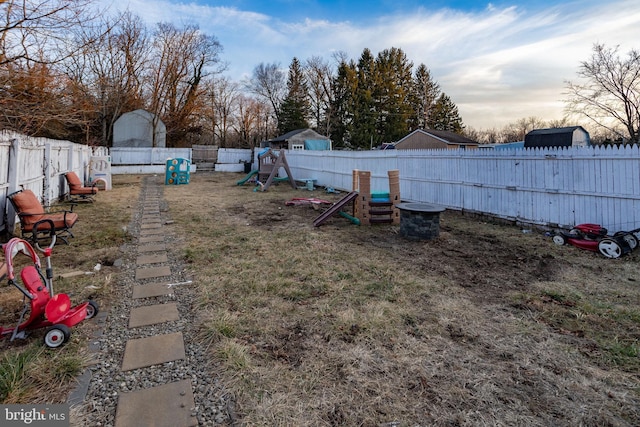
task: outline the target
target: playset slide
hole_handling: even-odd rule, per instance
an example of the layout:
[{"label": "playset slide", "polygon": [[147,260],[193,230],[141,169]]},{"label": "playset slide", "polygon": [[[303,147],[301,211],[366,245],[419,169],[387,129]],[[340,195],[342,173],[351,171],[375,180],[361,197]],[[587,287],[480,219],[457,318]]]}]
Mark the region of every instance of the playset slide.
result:
[{"label": "playset slide", "polygon": [[317,218],[314,220],[313,225],[316,227],[320,226],[323,223],[329,218],[335,214],[338,214],[343,207],[357,198],[359,192],[353,191],[348,194],[338,201]]},{"label": "playset slide", "polygon": [[242,185],[244,184],[259,172],[259,170],[252,170],[246,177],[236,182],[237,185]]}]

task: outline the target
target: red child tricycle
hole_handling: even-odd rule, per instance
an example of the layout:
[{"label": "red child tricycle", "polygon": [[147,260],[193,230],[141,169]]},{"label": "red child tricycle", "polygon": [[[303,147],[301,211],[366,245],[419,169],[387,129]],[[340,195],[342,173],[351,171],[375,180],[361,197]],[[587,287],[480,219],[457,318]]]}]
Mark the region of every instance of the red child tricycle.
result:
[{"label": "red child tricycle", "polygon": [[608,235],[608,230],[597,224],[586,223],[577,225],[568,232],[556,232],[553,238],[554,243],[560,245],[569,244],[579,248],[595,252],[599,252],[604,256],[608,258],[617,258],[632,251],[638,247],[638,239],[635,235],[640,229],[628,231],[620,231],[612,235]]},{"label": "red child tricycle", "polygon": [[[44,344],[51,348],[57,348],[64,344],[69,338],[71,333],[70,328],[87,318],[94,317],[98,311],[98,305],[92,301],[87,301],[72,308],[69,296],[65,294],[53,294],[53,274],[50,261],[51,246],[43,250],[47,265],[45,278],[41,269],[40,259],[31,245],[25,240],[18,238],[12,238],[9,242],[3,245],[4,259],[0,259],[0,279],[7,278],[9,284],[17,288],[23,295],[24,307],[21,312],[16,326],[8,327],[0,327],[0,336],[5,337],[9,336],[11,341],[17,338],[25,338],[29,331],[41,328],[47,328],[44,337]],[[30,259],[32,264],[25,266],[20,273],[19,281],[14,272],[14,258],[19,254],[23,255]]]}]

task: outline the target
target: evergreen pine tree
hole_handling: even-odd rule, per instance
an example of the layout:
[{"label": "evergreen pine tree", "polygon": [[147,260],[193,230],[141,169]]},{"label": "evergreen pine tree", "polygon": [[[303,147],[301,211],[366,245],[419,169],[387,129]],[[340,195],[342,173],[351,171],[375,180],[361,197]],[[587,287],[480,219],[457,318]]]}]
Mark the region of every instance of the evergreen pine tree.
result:
[{"label": "evergreen pine tree", "polygon": [[289,68],[287,83],[287,94],[282,103],[280,109],[278,128],[282,134],[295,130],[309,127],[307,119],[309,115],[308,89],[305,75],[298,59],[294,57]]},{"label": "evergreen pine tree", "polygon": [[332,88],[331,123],[331,138],[335,147],[351,147],[351,136],[353,132],[354,122],[354,117],[355,97],[357,89],[357,72],[355,63],[352,60],[349,64],[342,60],[338,67],[336,76],[333,80]]},{"label": "evergreen pine tree", "polygon": [[430,115],[428,124],[431,129],[448,131],[461,134],[463,132],[464,128],[461,117],[458,112],[458,108],[445,93],[442,93],[436,102],[432,110],[432,114]]},{"label": "evergreen pine tree", "polygon": [[410,121],[413,115],[411,102],[412,84],[412,63],[408,61],[404,52],[397,48],[390,48],[379,53],[376,60],[374,78],[375,83],[373,96],[376,116],[376,132],[377,140],[375,145],[385,142],[397,141],[408,133]]},{"label": "evergreen pine tree", "polygon": [[432,110],[440,94],[440,90],[439,86],[432,78],[429,70],[424,64],[420,64],[417,69],[413,81],[412,99],[411,101],[415,114],[410,124],[411,130],[427,128]]}]

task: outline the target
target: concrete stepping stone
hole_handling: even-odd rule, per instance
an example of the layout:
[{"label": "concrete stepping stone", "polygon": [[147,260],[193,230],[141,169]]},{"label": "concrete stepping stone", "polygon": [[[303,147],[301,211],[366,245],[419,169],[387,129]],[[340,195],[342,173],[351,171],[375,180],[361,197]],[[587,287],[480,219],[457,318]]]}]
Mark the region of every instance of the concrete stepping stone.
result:
[{"label": "concrete stepping stone", "polygon": [[156,228],[141,229],[140,233],[140,237],[147,237],[149,236],[162,234],[162,235],[166,234],[166,230],[160,227]]},{"label": "concrete stepping stone", "polygon": [[176,303],[165,303],[163,304],[157,304],[132,308],[129,319],[129,328],[151,325],[167,322],[179,320],[179,315],[177,305]]},{"label": "concrete stepping stone", "polygon": [[136,427],[143,426],[166,427],[190,427],[198,425],[197,417],[193,416],[195,404],[190,380],[182,380],[147,389],[119,394],[115,423],[115,427]]},{"label": "concrete stepping stone", "polygon": [[167,276],[171,276],[170,267],[166,266],[157,266],[159,267],[144,268],[140,268],[136,269],[136,275],[135,279],[138,280],[154,278]]},{"label": "concrete stepping stone", "polygon": [[164,235],[151,235],[153,236],[148,236],[140,237],[139,239],[139,243],[145,243],[162,242],[166,239]]},{"label": "concrete stepping stone", "polygon": [[160,263],[168,262],[168,258],[166,253],[161,253],[163,254],[140,255],[136,260],[136,264],[139,265],[149,264]]},{"label": "concrete stepping stone", "polygon": [[153,222],[145,222],[141,224],[141,230],[147,230],[151,229],[162,228],[162,223],[159,221],[155,221]]},{"label": "concrete stepping stone", "polygon": [[168,334],[158,335],[149,337],[129,340],[126,344],[121,370],[126,371],[150,366],[160,364],[185,358],[185,352],[183,334],[180,332]]},{"label": "concrete stepping stone", "polygon": [[166,251],[166,245],[163,243],[157,243],[155,244],[145,244],[140,246],[139,245],[137,249],[139,253],[155,252],[160,251]]},{"label": "concrete stepping stone", "polygon": [[169,283],[152,283],[154,284],[134,285],[133,290],[132,298],[135,299],[148,298],[160,296],[171,295],[173,294],[173,290],[169,285]]}]

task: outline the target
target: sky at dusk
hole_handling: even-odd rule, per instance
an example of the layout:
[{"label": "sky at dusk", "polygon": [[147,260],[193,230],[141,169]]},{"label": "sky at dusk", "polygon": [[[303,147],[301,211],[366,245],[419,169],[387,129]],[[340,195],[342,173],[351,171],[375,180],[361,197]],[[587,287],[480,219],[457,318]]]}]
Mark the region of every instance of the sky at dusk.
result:
[{"label": "sky at dusk", "polygon": [[590,59],[594,43],[602,43],[611,47],[619,46],[622,57],[632,48],[640,49],[640,4],[639,0],[526,1],[522,0],[489,2],[469,1],[342,1],[287,0],[253,1],[244,0],[230,1],[200,0],[189,1],[157,0],[122,0],[109,2],[111,11],[128,9],[152,26],[159,22],[170,22],[179,27],[185,24],[196,24],[206,34],[215,36],[224,48],[220,58],[229,65],[224,74],[237,82],[249,76],[259,63],[278,63],[286,70],[294,56],[303,61],[316,55],[331,61],[335,52],[345,52],[350,59],[357,60],[366,47],[375,55],[382,50],[394,47],[402,49],[415,68],[423,62],[430,70],[433,78],[458,107],[465,125],[478,129],[498,127],[521,118],[534,116],[545,120],[560,119],[564,114],[565,84],[567,80],[576,81],[580,62]]}]

